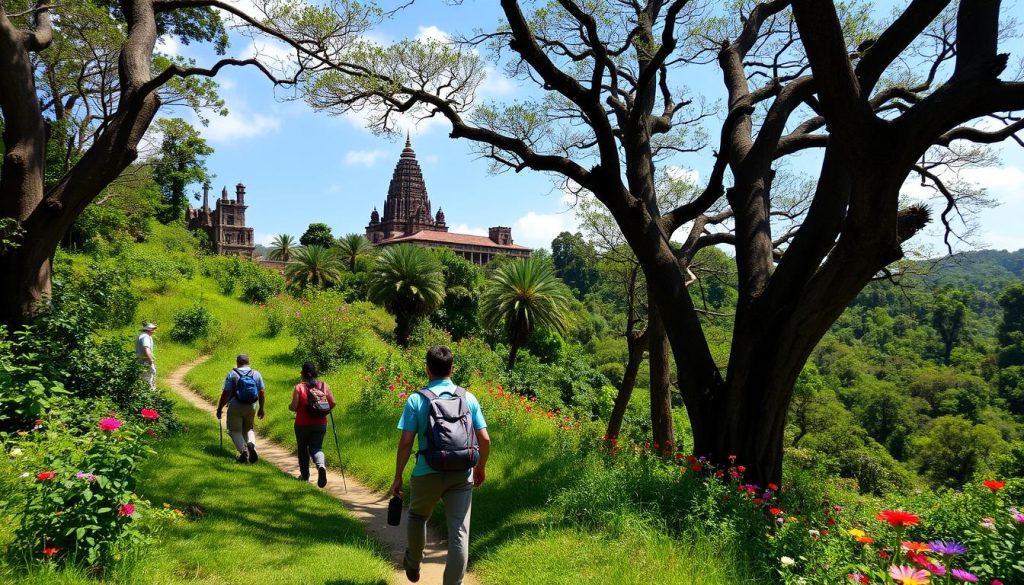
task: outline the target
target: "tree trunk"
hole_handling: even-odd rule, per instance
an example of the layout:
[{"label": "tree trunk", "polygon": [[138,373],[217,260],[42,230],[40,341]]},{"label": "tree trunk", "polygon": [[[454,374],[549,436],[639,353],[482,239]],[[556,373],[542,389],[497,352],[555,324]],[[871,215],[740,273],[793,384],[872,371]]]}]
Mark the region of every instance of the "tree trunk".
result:
[{"label": "tree trunk", "polygon": [[516,363],[519,346],[517,343],[513,342],[511,345],[509,354],[507,362],[507,368],[509,371],[513,370]]},{"label": "tree trunk", "polygon": [[609,418],[606,434],[607,438],[617,438],[621,432],[622,423],[637,380],[638,372],[643,359],[643,354],[646,343],[646,331],[641,333],[630,332],[627,336],[628,357],[621,386],[615,399],[613,409]]},{"label": "tree trunk", "polygon": [[673,423],[670,372],[669,346],[660,312],[656,306],[653,298],[649,298],[648,311],[648,339],[650,382],[650,409],[653,443],[660,449],[670,449],[675,443],[674,427]]},{"label": "tree trunk", "polygon": [[396,341],[401,348],[408,348],[410,342],[410,338],[412,327],[411,319],[400,311],[398,311],[396,315],[396,330],[395,328]]}]

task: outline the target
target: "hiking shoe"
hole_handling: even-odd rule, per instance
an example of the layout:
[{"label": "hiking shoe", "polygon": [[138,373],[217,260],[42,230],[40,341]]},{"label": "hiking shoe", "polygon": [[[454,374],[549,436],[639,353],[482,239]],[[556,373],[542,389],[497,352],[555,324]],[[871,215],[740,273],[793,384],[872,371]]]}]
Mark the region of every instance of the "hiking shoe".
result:
[{"label": "hiking shoe", "polygon": [[237,457],[236,462],[239,463],[248,463],[249,459],[249,457],[247,453],[242,453]]},{"label": "hiking shoe", "polygon": [[409,566],[407,558],[407,550],[406,554],[403,558],[403,565],[407,578],[410,582],[415,583],[419,581],[420,577],[420,572],[419,568],[414,569]]},{"label": "hiking shoe", "polygon": [[248,462],[253,463],[257,462],[258,458],[254,443],[250,442],[247,443],[248,455]]},{"label": "hiking shoe", "polygon": [[319,466],[317,469],[318,475],[317,486],[320,488],[324,488],[327,483],[327,475],[325,467]]}]

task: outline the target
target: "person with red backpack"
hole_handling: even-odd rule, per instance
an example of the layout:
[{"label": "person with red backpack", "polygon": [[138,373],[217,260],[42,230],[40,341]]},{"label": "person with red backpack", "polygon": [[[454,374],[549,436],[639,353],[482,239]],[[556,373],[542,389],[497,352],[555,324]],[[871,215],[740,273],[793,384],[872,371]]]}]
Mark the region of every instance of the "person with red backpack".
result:
[{"label": "person with red backpack", "polygon": [[314,364],[308,362],[302,365],[301,382],[294,387],[292,399],[288,409],[296,413],[294,428],[297,441],[298,457],[300,474],[298,479],[308,481],[310,476],[309,465],[310,457],[314,461],[318,474],[317,486],[321,488],[325,487],[327,483],[324,453],[322,447],[327,428],[327,418],[336,404],[329,386],[321,380],[317,379],[317,370]]},{"label": "person with red backpack", "polygon": [[411,498],[407,526],[407,547],[403,561],[407,578],[414,583],[418,581],[426,536],[426,523],[438,501],[443,500],[448,529],[448,551],[443,579],[443,585],[462,585],[467,566],[469,544],[469,529],[473,489],[482,485],[485,479],[485,468],[490,448],[490,439],[479,403],[471,393],[451,381],[453,354],[447,346],[434,346],[427,351],[426,364],[429,381],[426,387],[408,397],[398,427],[402,432],[398,447],[395,476],[391,489],[392,496],[401,497],[404,470],[412,453],[414,439],[419,442],[411,482]]}]

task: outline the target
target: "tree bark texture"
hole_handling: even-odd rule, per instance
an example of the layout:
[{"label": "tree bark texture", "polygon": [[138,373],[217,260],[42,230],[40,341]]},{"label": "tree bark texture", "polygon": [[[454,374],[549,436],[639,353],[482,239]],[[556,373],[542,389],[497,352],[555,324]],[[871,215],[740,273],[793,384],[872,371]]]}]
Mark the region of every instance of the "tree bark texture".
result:
[{"label": "tree bark texture", "polygon": [[654,303],[648,303],[648,344],[650,379],[650,412],[652,428],[652,440],[657,449],[670,450],[675,444],[675,437],[672,413],[672,398],[670,374],[670,350],[660,312]]},{"label": "tree bark texture", "polygon": [[621,386],[615,398],[612,411],[609,417],[606,433],[607,438],[617,438],[621,433],[624,417],[633,393],[642,361],[647,339],[646,331],[638,333],[630,331],[626,336],[628,357]]}]

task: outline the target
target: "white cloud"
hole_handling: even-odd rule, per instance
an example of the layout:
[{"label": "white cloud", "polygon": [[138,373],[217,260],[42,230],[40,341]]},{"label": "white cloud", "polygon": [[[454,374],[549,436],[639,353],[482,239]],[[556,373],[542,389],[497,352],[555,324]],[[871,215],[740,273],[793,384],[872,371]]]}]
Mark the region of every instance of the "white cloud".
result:
[{"label": "white cloud", "polygon": [[484,68],[485,76],[477,91],[479,96],[484,97],[502,96],[511,94],[515,92],[519,89],[519,84],[514,80],[504,76],[501,72],[490,66]]},{"label": "white cloud", "polygon": [[246,138],[250,138],[278,130],[280,126],[280,119],[249,111],[244,105],[229,103],[229,116],[212,116],[208,126],[200,128],[204,138],[212,142],[224,143]]},{"label": "white cloud", "polygon": [[273,72],[281,76],[288,76],[295,72],[296,64],[296,57],[293,49],[281,43],[269,40],[259,39],[250,43],[242,53],[241,58],[245,59],[256,58]]},{"label": "white cloud", "polygon": [[360,165],[369,168],[374,166],[377,161],[388,154],[386,151],[379,149],[367,150],[349,151],[345,153],[344,161],[346,165]]},{"label": "white cloud", "polygon": [[158,38],[156,50],[161,53],[173,57],[181,55],[181,46],[178,40],[174,37],[170,35],[165,35]]},{"label": "white cloud", "polygon": [[277,234],[271,234],[258,232],[254,232],[254,237],[255,243],[261,245],[266,246],[270,246]]},{"label": "white cloud", "polygon": [[992,192],[997,192],[1005,197],[1000,197],[1000,201],[1006,201],[1006,197],[1017,198],[1024,195],[1020,188],[1024,183],[1024,169],[1013,166],[1003,166],[1001,167],[977,168],[966,169],[960,174],[964,179],[974,182]]},{"label": "white cloud", "polygon": [[533,248],[549,248],[553,239],[560,233],[564,231],[576,232],[578,224],[574,214],[568,212],[544,214],[531,211],[516,220],[512,227],[513,240],[518,244]]},{"label": "white cloud", "polygon": [[694,185],[700,185],[700,175],[698,171],[680,166],[673,165],[665,166],[665,174],[671,179],[677,181],[682,181]]},{"label": "white cloud", "polygon": [[446,32],[434,25],[428,26],[418,26],[418,33],[415,37],[415,40],[423,42],[424,41],[433,40],[448,44],[451,40],[451,36]]},{"label": "white cloud", "polygon": [[488,236],[489,232],[486,228],[472,227],[466,224],[455,225],[449,226],[449,232],[463,234],[482,236]]}]

